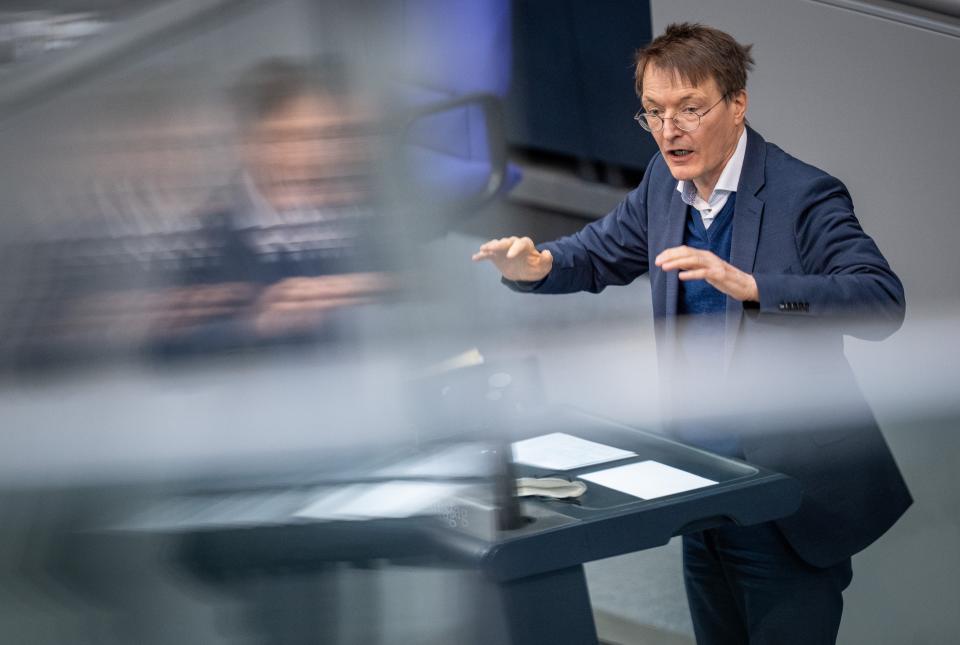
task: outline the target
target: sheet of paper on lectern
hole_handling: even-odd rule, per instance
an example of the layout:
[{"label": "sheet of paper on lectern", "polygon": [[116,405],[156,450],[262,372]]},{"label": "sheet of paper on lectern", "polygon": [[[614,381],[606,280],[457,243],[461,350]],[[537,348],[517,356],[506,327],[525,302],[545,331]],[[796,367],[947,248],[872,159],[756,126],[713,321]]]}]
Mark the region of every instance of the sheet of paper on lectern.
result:
[{"label": "sheet of paper on lectern", "polygon": [[718,482],[652,460],[648,460],[584,474],[579,478],[646,500],[653,499],[717,484]]},{"label": "sheet of paper on lectern", "polygon": [[512,448],[514,462],[552,470],[568,470],[617,460],[635,456],[636,453],[587,440],[564,433],[558,432],[514,442]]}]

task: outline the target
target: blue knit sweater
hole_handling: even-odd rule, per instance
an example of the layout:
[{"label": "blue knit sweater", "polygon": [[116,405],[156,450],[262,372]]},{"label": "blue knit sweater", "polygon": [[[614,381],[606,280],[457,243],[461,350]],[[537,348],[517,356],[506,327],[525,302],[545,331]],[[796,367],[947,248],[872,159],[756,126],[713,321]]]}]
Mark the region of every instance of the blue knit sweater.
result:
[{"label": "blue knit sweater", "polygon": [[[700,212],[692,207],[688,207],[687,223],[683,243],[688,246],[710,251],[725,261],[729,262],[731,252],[733,211],[735,207],[736,193],[731,193],[724,206],[715,218],[709,229],[704,227]],[[722,332],[723,317],[726,307],[726,296],[705,281],[681,282],[678,312],[682,314],[700,315],[705,314],[712,324],[719,324]]]}]

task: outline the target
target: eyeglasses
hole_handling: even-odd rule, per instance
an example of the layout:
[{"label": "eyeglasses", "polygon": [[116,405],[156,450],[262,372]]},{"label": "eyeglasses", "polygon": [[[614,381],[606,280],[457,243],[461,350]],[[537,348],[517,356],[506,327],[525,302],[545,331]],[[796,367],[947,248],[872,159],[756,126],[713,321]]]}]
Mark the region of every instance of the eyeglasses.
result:
[{"label": "eyeglasses", "polygon": [[[693,110],[688,110],[677,113],[671,119],[677,128],[686,132],[691,132],[696,130],[700,127],[702,118],[727,97],[724,96],[705,111],[699,113]],[[664,126],[664,117],[658,114],[646,113],[641,109],[633,117],[643,129],[649,132],[660,132]]]}]

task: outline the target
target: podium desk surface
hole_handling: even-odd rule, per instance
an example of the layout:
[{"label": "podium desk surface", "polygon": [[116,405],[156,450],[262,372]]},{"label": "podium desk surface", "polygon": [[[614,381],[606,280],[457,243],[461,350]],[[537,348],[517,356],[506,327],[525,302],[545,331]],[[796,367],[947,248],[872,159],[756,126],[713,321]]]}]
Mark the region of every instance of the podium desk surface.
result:
[{"label": "podium desk surface", "polygon": [[[655,433],[643,431],[569,408],[556,408],[534,422],[523,424],[524,432],[510,434],[511,441],[558,431],[636,453],[630,458],[559,472],[516,463],[512,475],[530,477],[557,475],[570,479],[635,462],[654,461],[717,483],[652,499],[642,499],[587,480],[587,491],[574,501],[533,498],[519,499],[520,524],[515,528],[478,533],[477,528],[429,517],[387,518],[336,521],[305,518],[297,513],[325,486],[347,486],[357,482],[376,482],[376,467],[368,463],[359,468],[322,475],[323,484],[298,482],[296,477],[264,477],[242,482],[222,482],[220,490],[193,490],[181,497],[183,510],[172,504],[177,521],[135,530],[179,534],[190,568],[218,574],[322,566],[332,562],[424,558],[434,564],[477,567],[494,580],[514,580],[665,544],[675,535],[730,523],[749,526],[787,516],[800,505],[800,484],[787,476],[676,442]],[[489,478],[474,478],[474,484],[489,491],[494,485]],[[156,515],[152,504],[141,508],[138,516],[150,518]],[[490,522],[497,511],[487,494]],[[162,498],[157,505],[169,511],[172,501]]]}]

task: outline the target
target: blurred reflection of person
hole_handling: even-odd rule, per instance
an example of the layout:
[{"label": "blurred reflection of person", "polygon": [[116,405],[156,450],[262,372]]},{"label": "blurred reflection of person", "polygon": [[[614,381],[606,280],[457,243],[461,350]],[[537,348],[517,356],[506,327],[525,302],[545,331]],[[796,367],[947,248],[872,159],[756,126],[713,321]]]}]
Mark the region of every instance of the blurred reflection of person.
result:
[{"label": "blurred reflection of person", "polygon": [[[571,236],[537,245],[527,237],[509,237],[483,243],[473,260],[492,260],[511,289],[537,293],[596,292],[650,274],[660,370],[674,410],[698,409],[701,423],[675,422],[671,430],[684,441],[793,476],[804,488],[800,509],[790,517],[753,527],[728,526],[684,535],[684,579],[698,642],[714,644],[773,643],[835,643],[842,611],[842,592],[852,580],[851,556],[881,536],[911,504],[911,497],[844,357],[843,333],[877,340],[894,332],[904,319],[904,289],[872,239],[859,226],[847,188],[837,179],[788,155],[746,124],[746,78],[753,61],[750,51],[727,34],[701,25],[673,25],[636,55],[635,86],[643,106],[635,118],[659,146],[640,183],[611,213]],[[796,405],[809,393],[833,395],[842,405]]]},{"label": "blurred reflection of person", "polygon": [[282,59],[266,60],[246,72],[232,90],[239,119],[243,172],[225,208],[206,218],[211,227],[223,226],[239,232],[244,245],[257,257],[254,279],[264,280],[306,273],[341,273],[360,269],[374,262],[365,227],[376,211],[376,122],[372,109],[351,89],[346,71],[338,58],[328,57],[310,65]]},{"label": "blurred reflection of person", "polygon": [[[323,324],[327,311],[368,302],[388,287],[377,207],[377,122],[375,113],[351,86],[343,62],[332,56],[310,63],[281,59],[267,60],[245,71],[231,92],[238,115],[242,169],[234,186],[215,197],[214,206],[202,215],[205,260],[188,268],[181,279],[191,294],[203,289],[213,303],[220,297],[236,300],[237,294],[253,294],[231,320],[241,333],[246,330],[258,335],[312,330]],[[189,327],[191,320],[179,321]]]}]

